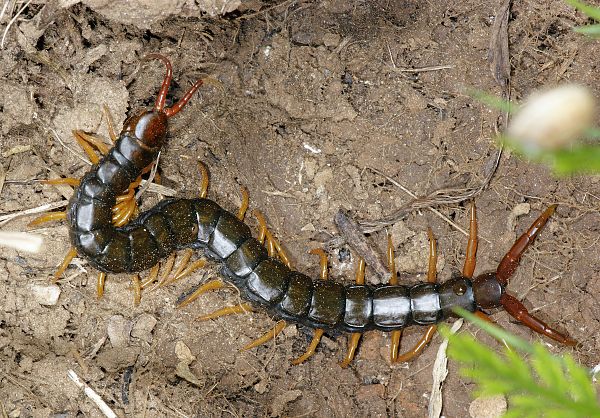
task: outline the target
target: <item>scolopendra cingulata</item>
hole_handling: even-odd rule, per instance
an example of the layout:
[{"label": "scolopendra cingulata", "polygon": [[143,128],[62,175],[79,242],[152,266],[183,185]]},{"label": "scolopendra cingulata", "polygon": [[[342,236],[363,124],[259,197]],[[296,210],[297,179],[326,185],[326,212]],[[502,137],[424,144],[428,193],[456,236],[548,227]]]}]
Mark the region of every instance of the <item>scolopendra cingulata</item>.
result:
[{"label": "scolopendra cingulata", "polygon": [[[462,275],[440,284],[436,283],[436,245],[431,230],[428,282],[409,286],[399,284],[394,264],[393,244],[388,239],[388,261],[391,277],[388,284],[377,286],[364,284],[364,261],[359,259],[354,285],[344,285],[328,280],[315,280],[292,269],[284,251],[268,230],[261,214],[256,214],[260,225],[259,238],[253,238],[250,229],[243,221],[247,206],[247,193],[237,217],[206,197],[208,190],[208,174],[204,166],[200,197],[195,199],[166,199],[128,223],[135,203],[128,192],[123,199],[118,193],[129,190],[143,172],[154,163],[167,138],[168,120],[183,108],[204,81],[198,80],[174,106],[166,108],[165,103],[172,76],[171,63],[163,55],[153,54],[146,57],[159,59],[166,65],[167,71],[153,109],[144,111],[129,118],[115,143],[81,180],[63,179],[78,186],[65,213],[46,215],[35,222],[65,218],[69,224],[72,247],[57,273],[57,279],[77,253],[100,271],[98,290],[101,294],[106,273],[136,273],[150,269],[149,278],[142,283],[134,276],[137,290],[157,280],[160,261],[167,258],[166,270],[159,283],[179,278],[204,265],[204,258],[186,266],[192,251],[198,249],[221,265],[223,278],[239,289],[242,298],[248,302],[201,317],[207,319],[262,307],[282,320],[269,332],[244,348],[250,348],[266,342],[283,329],[286,320],[315,328],[315,336],[307,352],[293,363],[300,363],[312,355],[324,330],[337,330],[351,333],[348,352],[342,364],[345,368],[352,360],[362,333],[375,329],[392,333],[392,361],[405,361],[417,355],[434,335],[437,323],[454,315],[453,308],[459,307],[487,318],[481,310],[502,307],[512,316],[531,329],[566,345],[576,345],[574,340],[554,330],[530,314],[521,302],[506,292],[506,287],[524,252],[537,236],[557,206],[551,205],[516,242],[504,257],[495,272],[485,273],[473,278],[477,245],[477,226],[475,206],[470,209],[470,232]],[[428,326],[427,331],[415,347],[402,356],[398,354],[401,331],[411,325]],[[225,287],[225,281],[215,280],[205,284],[179,305],[183,307],[205,291]],[[187,249],[185,260],[171,278],[167,278],[173,265],[174,251]],[[327,258],[323,250],[313,250],[321,259],[321,279],[327,279]]]}]

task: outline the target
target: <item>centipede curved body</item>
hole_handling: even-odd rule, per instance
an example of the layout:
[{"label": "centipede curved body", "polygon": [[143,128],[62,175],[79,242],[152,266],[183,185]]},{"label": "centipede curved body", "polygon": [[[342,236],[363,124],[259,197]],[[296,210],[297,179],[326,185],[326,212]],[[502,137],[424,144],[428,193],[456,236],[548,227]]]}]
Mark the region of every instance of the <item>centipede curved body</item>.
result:
[{"label": "centipede curved body", "polygon": [[[395,285],[344,285],[331,281],[319,281],[292,270],[279,261],[269,256],[263,245],[251,235],[250,227],[209,198],[164,200],[124,227],[115,227],[111,222],[111,209],[115,204],[117,194],[127,188],[157,156],[166,139],[169,118],[182,108],[202,82],[197,82],[181,101],[170,109],[164,109],[164,97],[170,81],[170,65],[155,108],[132,117],[128,120],[116,143],[107,155],[84,176],[69,204],[67,212],[71,242],[81,256],[85,257],[94,268],[104,272],[137,272],[149,269],[178,249],[192,248],[201,250],[222,265],[222,274],[240,290],[242,298],[266,309],[279,318],[317,328],[357,333],[373,329],[388,331],[400,330],[412,324],[423,325],[434,324],[454,315],[453,308],[459,307],[472,312],[482,308],[503,306],[513,315],[535,330],[567,344],[573,341],[550,329],[542,321],[532,325],[531,316],[504,292],[509,277],[516,265],[522,251],[506,256],[497,272],[481,275],[473,280],[469,277],[456,277],[442,284],[424,283],[411,286]],[[528,236],[530,243],[549,216],[550,212],[534,229]],[[166,58],[153,55],[166,62]]]}]

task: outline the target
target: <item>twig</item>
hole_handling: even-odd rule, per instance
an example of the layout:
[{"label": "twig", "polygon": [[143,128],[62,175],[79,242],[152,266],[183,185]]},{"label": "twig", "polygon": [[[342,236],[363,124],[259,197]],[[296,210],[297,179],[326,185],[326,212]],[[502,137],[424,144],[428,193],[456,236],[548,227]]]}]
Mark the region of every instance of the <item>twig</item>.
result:
[{"label": "twig", "polygon": [[287,0],[282,2],[258,11],[257,12],[246,15],[242,15],[236,18],[236,20],[250,19],[251,18],[258,15],[263,14],[271,10],[282,6],[291,4],[292,3],[297,0]]},{"label": "twig", "polygon": [[366,265],[370,266],[380,279],[384,280],[387,275],[388,277],[390,272],[374,249],[374,246],[370,244],[361,227],[346,211],[339,209],[334,218],[334,222],[339,230],[341,236],[365,261]]},{"label": "twig", "polygon": [[[428,410],[428,418],[438,418],[440,417],[443,404],[442,393],[442,385],[446,378],[448,372],[447,369],[447,358],[446,351],[448,343],[448,339],[444,339],[438,350],[432,371],[433,377],[432,390]],[[464,320],[461,318],[454,322],[450,331],[453,334],[458,331],[462,325]]]},{"label": "twig", "polygon": [[3,187],[5,183],[6,176],[6,172],[1,162],[0,164],[0,194],[2,193]]},{"label": "twig", "polygon": [[392,67],[392,70],[396,72],[412,72],[410,73],[426,72],[435,71],[454,68],[454,65],[440,65],[438,66],[434,66],[415,68],[400,68]]},{"label": "twig", "polygon": [[136,194],[135,197],[136,200],[140,198],[143,193],[147,190],[148,190],[157,172],[158,166],[158,165],[160,158],[161,152],[159,151],[155,162],[151,170],[148,181],[143,184]]},{"label": "twig", "polygon": [[61,201],[48,203],[40,206],[28,209],[21,211],[0,216],[0,227],[13,219],[23,216],[40,213],[51,211],[51,210],[64,207],[69,203],[66,199]]},{"label": "twig", "polygon": [[[2,38],[0,42],[0,49],[4,49],[4,43],[5,39],[10,27],[12,26],[17,19],[20,14],[28,7],[32,0],[28,0],[27,2],[8,23],[4,31]],[[2,12],[3,14],[4,12],[4,8]]]},{"label": "twig", "polygon": [[91,166],[93,164],[89,160],[78,153],[66,145],[60,137],[56,131],[56,130],[44,123],[34,112],[33,119],[38,121],[43,128],[51,132],[57,141],[65,148],[70,152],[86,164]]},{"label": "twig", "polygon": [[40,249],[43,242],[43,237],[39,235],[24,232],[8,231],[0,231],[0,246],[4,246],[13,248],[17,250],[35,253],[39,252]]},{"label": "twig", "polygon": [[117,418],[117,416],[112,410],[101,398],[93,389],[83,382],[80,379],[76,373],[72,370],[68,370],[67,374],[70,379],[80,388],[84,390],[84,392],[90,399],[100,410],[106,417],[113,418]]},{"label": "twig", "polygon": [[[370,170],[382,176],[414,199],[405,204],[392,214],[384,218],[376,220],[358,220],[359,225],[362,227],[365,233],[375,232],[387,226],[397,222],[411,212],[420,209],[428,209],[462,233],[468,237],[468,233],[438,211],[432,207],[435,206],[453,204],[459,203],[472,198],[481,192],[490,182],[498,166],[502,152],[501,148],[488,160],[484,166],[485,179],[479,186],[470,188],[439,189],[431,193],[427,196],[419,198],[404,186],[375,168],[368,167]],[[490,243],[488,239],[482,238],[486,242]]]},{"label": "twig", "polygon": [[11,0],[5,0],[1,11],[0,12],[0,23],[1,23],[5,13],[8,7],[11,2]]}]

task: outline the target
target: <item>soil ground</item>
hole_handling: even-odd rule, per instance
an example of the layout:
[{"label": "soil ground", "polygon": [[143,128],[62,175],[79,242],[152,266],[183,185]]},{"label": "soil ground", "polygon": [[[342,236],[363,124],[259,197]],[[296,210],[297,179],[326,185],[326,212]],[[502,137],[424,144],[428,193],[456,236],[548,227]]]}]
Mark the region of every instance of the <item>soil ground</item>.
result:
[{"label": "soil ground", "polygon": [[[318,259],[306,253],[337,234],[332,218],[339,208],[351,209],[357,216],[374,220],[392,212],[411,198],[368,168],[373,166],[420,196],[443,186],[464,187],[482,182],[485,163],[495,151],[494,135],[499,114],[466,94],[469,87],[500,95],[486,59],[497,4],[478,1],[329,1],[319,2],[289,1],[279,6],[266,5],[220,18],[171,16],[146,30],[108,19],[80,3],[60,12],[33,45],[25,24],[18,25],[20,36],[10,31],[0,58],[0,152],[6,179],[0,195],[0,215],[65,199],[60,190],[34,181],[55,175],[81,177],[89,167],[71,134],[72,128],[107,134],[101,106],[107,104],[120,127],[126,115],[152,103],[165,68],[158,62],[139,63],[143,55],[158,51],[173,60],[175,82],[168,99],[180,97],[194,79],[208,75],[220,81],[219,87],[207,86],[172,123],[169,142],[160,158],[162,181],[180,196],[195,197],[200,179],[196,161],[203,160],[211,170],[210,197],[235,212],[240,202],[240,184],[249,188],[252,208],[261,208],[298,270],[318,277]],[[44,251],[34,255],[3,248],[0,258],[0,401],[9,417],[100,416],[100,412],[66,377],[72,368],[121,416],[207,416],[424,417],[427,410],[432,364],[441,338],[437,335],[422,355],[409,364],[389,365],[389,335],[374,332],[365,335],[355,361],[348,370],[338,367],[348,341],[345,335],[329,335],[308,362],[294,367],[289,361],[303,353],[311,338],[311,331],[291,325],[273,342],[248,352],[239,349],[275,323],[265,312],[226,317],[206,322],[195,321],[195,316],[238,302],[235,291],[212,292],[180,311],[173,306],[181,295],[219,272],[213,265],[178,283],[143,294],[141,305],[134,307],[129,276],[109,275],[103,299],[96,299],[96,272],[80,259],[59,283],[61,294],[57,303],[46,307],[34,295],[35,285],[45,287],[70,246],[66,225],[54,222],[34,231],[45,238]],[[548,204],[559,203],[558,211],[524,260],[508,288],[544,319],[583,343],[572,354],[587,367],[598,363],[600,314],[599,176],[556,177],[548,170],[505,153],[489,186],[477,198],[480,243],[477,272],[493,269],[515,239]],[[509,26],[512,97],[518,101],[536,89],[569,81],[587,85],[598,97],[597,44],[570,30],[587,20],[559,1],[526,1],[513,4]],[[407,281],[423,280],[427,261],[426,230],[429,225],[438,239],[440,282],[462,269],[466,236],[428,210],[412,213],[393,227],[399,269]],[[444,388],[444,416],[467,417],[473,385],[461,377],[452,361]],[[342,250],[330,254],[332,278],[350,283],[355,259]],[[468,203],[438,208],[446,216],[466,229]],[[510,320],[505,312],[492,315],[500,325],[529,340],[540,338]],[[187,361],[195,383],[174,374],[187,347],[195,359]],[[31,217],[20,217],[2,226],[3,230],[26,231]],[[423,330],[413,327],[405,332],[403,348],[413,344]],[[153,206],[160,197],[148,191],[140,198],[143,209]],[[499,349],[499,345],[469,325],[460,331],[474,333],[484,342]],[[387,240],[383,232],[371,236],[382,254]],[[22,18],[31,19],[42,6],[34,1]],[[526,203],[531,211],[515,218],[513,207]],[[442,66],[432,72],[403,70]],[[554,353],[566,348],[552,343]]]}]

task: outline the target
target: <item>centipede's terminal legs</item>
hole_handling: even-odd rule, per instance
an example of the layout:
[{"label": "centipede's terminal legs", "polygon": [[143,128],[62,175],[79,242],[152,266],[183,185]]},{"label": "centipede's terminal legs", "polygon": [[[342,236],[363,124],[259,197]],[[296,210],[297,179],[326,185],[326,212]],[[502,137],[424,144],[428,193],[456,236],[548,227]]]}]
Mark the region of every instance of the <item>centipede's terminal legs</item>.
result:
[{"label": "centipede's terminal legs", "polygon": [[463,276],[468,278],[472,278],[476,265],[476,255],[478,243],[477,236],[477,220],[475,203],[472,201],[470,208],[469,214],[470,222],[470,228],[468,241],[466,250],[465,263],[463,269]]}]

